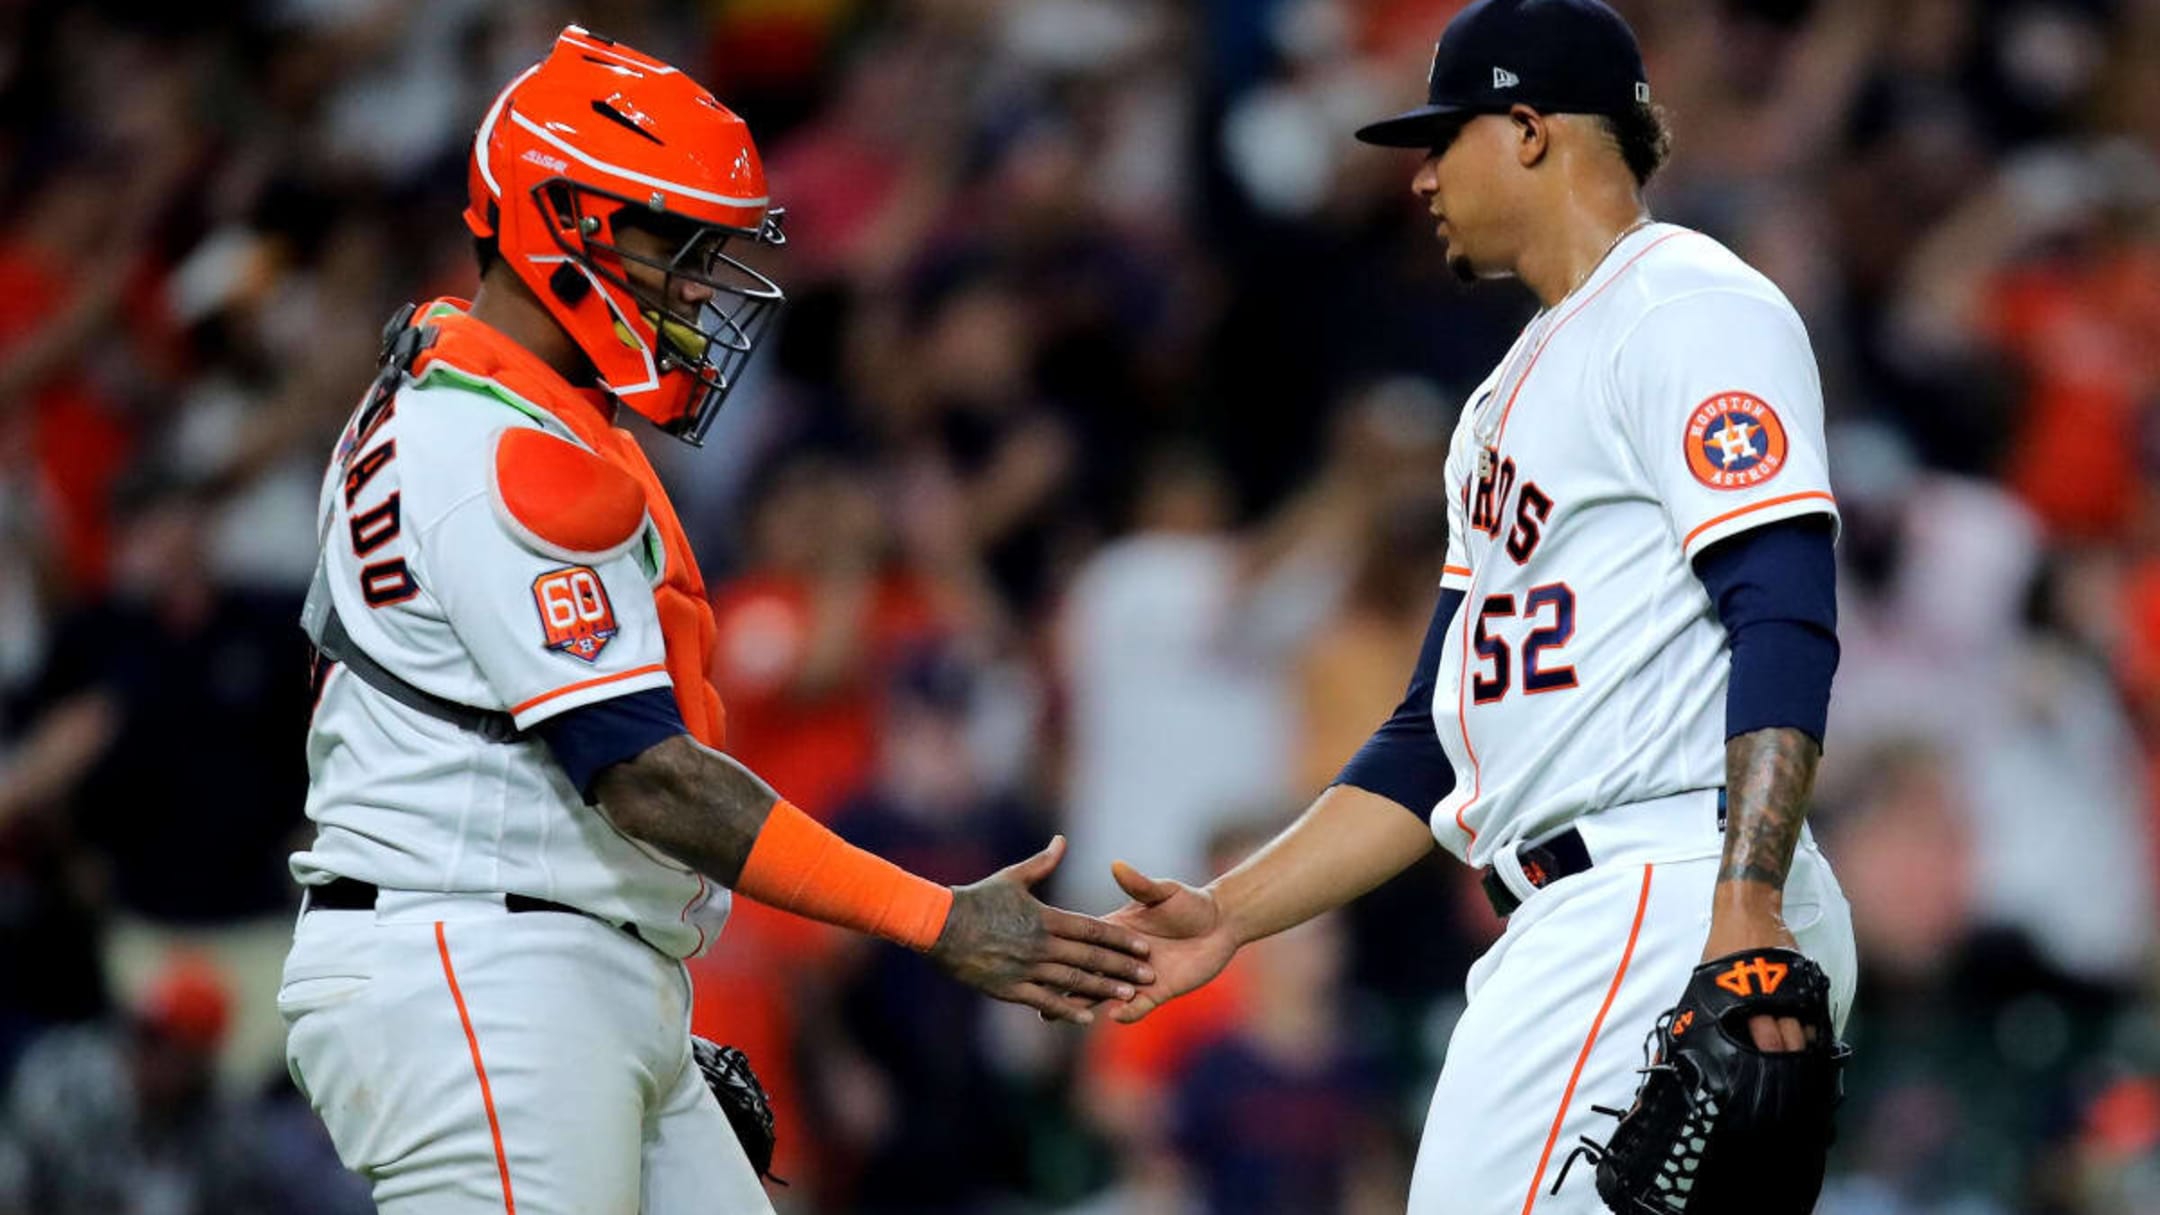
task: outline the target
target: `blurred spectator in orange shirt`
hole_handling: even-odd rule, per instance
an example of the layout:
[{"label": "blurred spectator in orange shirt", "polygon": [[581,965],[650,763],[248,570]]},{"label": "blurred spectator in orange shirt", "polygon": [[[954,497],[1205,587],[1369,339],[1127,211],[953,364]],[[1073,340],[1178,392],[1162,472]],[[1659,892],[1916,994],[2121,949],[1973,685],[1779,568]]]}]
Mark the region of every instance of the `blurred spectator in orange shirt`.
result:
[{"label": "blurred spectator in orange shirt", "polygon": [[[2149,151],[2124,140],[2042,146],[2007,162],[1994,182],[1941,222],[1911,256],[1893,322],[1903,357],[1912,362],[1966,361],[1986,372],[2000,361],[2016,373],[2024,389],[2004,477],[2057,538],[2091,541],[2125,540],[2145,509],[2144,478],[2151,473],[2150,406],[2160,387],[2160,247],[2152,236],[2160,205],[2160,165]],[[1947,426],[1972,427],[1985,418],[1940,418]]]},{"label": "blurred spectator in orange shirt", "polygon": [[2160,392],[2160,248],[2124,239],[2128,233],[2096,233],[2090,242],[2033,265],[2007,272],[1994,286],[1990,306],[1997,338],[2029,379],[2025,424],[2008,471],[2010,482],[2060,537],[2087,540],[2119,539],[2144,511],[2154,396]]},{"label": "blurred spectator in orange shirt", "polygon": [[867,472],[828,457],[804,456],[778,465],[749,508],[751,559],[743,574],[719,586],[713,597],[718,634],[712,678],[729,709],[729,751],[805,811],[821,819],[866,783],[875,755],[885,689],[897,664],[941,635],[941,619],[931,587],[892,557],[892,538]]},{"label": "blurred spectator in orange shirt", "polygon": [[[86,350],[99,345],[98,364],[110,363],[113,314],[132,285],[139,299],[138,248],[124,244],[117,254],[109,246],[115,176],[110,169],[83,165],[63,167],[41,182],[15,215],[9,239],[0,243],[0,451],[19,447],[33,464],[35,485],[54,525],[53,550],[68,589],[80,594],[103,585],[109,541],[107,498],[135,446],[137,423],[92,372]],[[83,258],[102,249],[89,264]]]},{"label": "blurred spectator in orange shirt", "polygon": [[[717,633],[713,679],[729,710],[728,750],[809,814],[824,820],[870,781],[885,728],[887,691],[900,665],[946,632],[935,589],[895,555],[895,542],[867,471],[830,456],[805,455],[777,462],[750,502],[749,567],[713,593]],[[774,1167],[781,1176],[831,1184],[819,1129],[809,1117],[797,1064],[797,1046],[808,1033],[801,1010],[830,1002],[817,997],[838,941],[824,926],[739,899],[720,947],[691,963],[696,995],[692,1024],[696,1032],[746,1050],[772,1095],[780,1136]]]}]

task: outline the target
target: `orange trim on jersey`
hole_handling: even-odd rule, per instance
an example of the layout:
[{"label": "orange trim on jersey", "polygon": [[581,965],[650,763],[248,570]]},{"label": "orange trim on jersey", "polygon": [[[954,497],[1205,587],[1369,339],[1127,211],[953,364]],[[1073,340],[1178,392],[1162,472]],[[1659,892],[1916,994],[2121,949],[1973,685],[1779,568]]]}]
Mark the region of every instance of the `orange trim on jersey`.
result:
[{"label": "orange trim on jersey", "polygon": [[[698,880],[697,890],[684,904],[679,914],[679,919],[687,925],[691,923],[689,917],[692,909],[700,904],[705,898],[709,888],[707,879],[701,874],[693,874]],[[706,929],[700,924],[695,926],[699,934],[697,947],[690,956],[695,957],[702,955],[708,943]]]},{"label": "orange trim on jersey", "polygon": [[1663,235],[1634,254],[1573,309],[1556,323],[1540,342],[1518,379],[1503,409],[1502,416],[1494,434],[1493,445],[1497,447],[1504,435],[1513,406],[1542,354],[1566,324],[1579,314],[1638,261],[1659,246],[1675,238],[1689,233],[1684,229]]},{"label": "orange trim on jersey", "polygon": [[660,663],[652,663],[625,671],[591,678],[560,687],[527,700],[512,707],[509,711],[514,717],[536,706],[559,697],[593,687],[663,671],[666,667]]},{"label": "orange trim on jersey", "polygon": [[[1554,324],[1533,352],[1506,401],[1493,441],[1495,448],[1503,438],[1514,405],[1544,352],[1563,328],[1636,263],[1654,249],[1674,238],[1690,233],[1684,229],[1660,237],[1635,253],[1584,299]],[[1466,611],[1462,669],[1458,689],[1458,718],[1466,754],[1473,768],[1473,791],[1454,814],[1456,826],[1465,833],[1470,843],[1474,844],[1478,833],[1467,825],[1464,815],[1482,795],[1482,771],[1472,745],[1463,703],[1463,687],[1467,681],[1470,646],[1469,615]],[[1466,590],[1466,602],[1474,588],[1474,582]]]},{"label": "orange trim on jersey", "polygon": [[515,1215],[516,1210],[505,1148],[490,1084],[484,1068],[480,1047],[452,963],[446,940],[444,921],[435,921],[434,931],[443,970],[449,990],[456,1006],[480,1089],[502,1187],[505,1215]]},{"label": "orange trim on jersey", "polygon": [[1582,1072],[1629,967],[1645,916],[1655,865],[1647,865],[1644,869],[1641,891],[1626,945],[1604,1000],[1598,1011],[1572,1070],[1543,1148],[1522,1209],[1523,1215],[1529,1215],[1541,1191],[1543,1177],[1548,1167],[1551,1155],[1562,1129],[1566,1113]]},{"label": "orange trim on jersey", "polygon": [[1454,815],[1455,825],[1464,832],[1470,845],[1474,845],[1478,833],[1467,824],[1463,814],[1482,796],[1482,768],[1476,756],[1468,727],[1464,696],[1470,681],[1468,667],[1472,645],[1470,617],[1475,613],[1467,587],[1464,604],[1457,612],[1462,619],[1463,637],[1461,649],[1462,661],[1458,681],[1458,705],[1457,718],[1466,753],[1473,771],[1473,787],[1470,795],[1457,809]]},{"label": "orange trim on jersey", "polygon": [[1835,500],[1831,493],[1824,491],[1804,491],[1763,500],[1716,516],[1692,529],[1683,540],[1684,550],[1706,531],[1733,519],[1758,511],[1802,500],[1820,499],[1834,504]]},{"label": "orange trim on jersey", "polygon": [[1467,578],[1472,576],[1472,571],[1469,567],[1461,566],[1445,565],[1443,569],[1443,577],[1458,576]]}]

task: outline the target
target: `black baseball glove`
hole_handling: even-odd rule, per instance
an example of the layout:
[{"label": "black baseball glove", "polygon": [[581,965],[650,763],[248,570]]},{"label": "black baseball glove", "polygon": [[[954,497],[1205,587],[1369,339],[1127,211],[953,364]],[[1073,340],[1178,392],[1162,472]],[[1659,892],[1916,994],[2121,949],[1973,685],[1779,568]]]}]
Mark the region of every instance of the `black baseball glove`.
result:
[{"label": "black baseball glove", "polygon": [[743,1051],[692,1035],[691,1041],[694,1060],[733,1128],[758,1177],[783,1185],[787,1183],[769,1171],[776,1144],[775,1121],[767,1096]]},{"label": "black baseball glove", "polygon": [[[1849,1047],[1837,1040],[1830,1012],[1830,982],[1820,967],[1793,950],[1774,948],[1734,953],[1697,966],[1679,1004],[1661,1016],[1644,1047],[1648,1064],[1629,1111],[1597,1110],[1621,1120],[1606,1145],[1586,1139],[1574,1154],[1595,1162],[1598,1195],[1621,1215],[1808,1215],[1820,1194]],[[1810,1039],[1802,1050],[1786,1053],[1764,1053],[1753,1044],[1747,1021],[1757,1015],[1796,1017]]]}]

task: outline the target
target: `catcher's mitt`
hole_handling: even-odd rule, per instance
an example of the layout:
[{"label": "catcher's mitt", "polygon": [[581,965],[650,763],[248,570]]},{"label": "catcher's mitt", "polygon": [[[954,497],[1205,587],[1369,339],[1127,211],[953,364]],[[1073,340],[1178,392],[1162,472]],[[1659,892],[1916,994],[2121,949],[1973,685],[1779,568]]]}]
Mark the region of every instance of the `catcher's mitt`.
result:
[{"label": "catcher's mitt", "polygon": [[788,1184],[769,1170],[776,1145],[775,1120],[765,1091],[752,1069],[746,1055],[736,1047],[720,1045],[693,1034],[691,1041],[694,1060],[733,1128],[749,1160],[759,1177],[782,1185]]},{"label": "catcher's mitt", "polygon": [[[1586,1138],[1561,1171],[1579,1155],[1595,1163],[1598,1194],[1611,1209],[1624,1215],[1808,1215],[1820,1193],[1849,1047],[1837,1040],[1831,1016],[1829,979],[1819,967],[1796,951],[1775,948],[1734,953],[1697,967],[1678,1005],[1661,1016],[1645,1045],[1647,1065],[1630,1110],[1597,1109],[1621,1121],[1603,1146]],[[1813,1039],[1800,1051],[1768,1054],[1754,1046],[1746,1024],[1755,1015],[1795,1017]]]}]

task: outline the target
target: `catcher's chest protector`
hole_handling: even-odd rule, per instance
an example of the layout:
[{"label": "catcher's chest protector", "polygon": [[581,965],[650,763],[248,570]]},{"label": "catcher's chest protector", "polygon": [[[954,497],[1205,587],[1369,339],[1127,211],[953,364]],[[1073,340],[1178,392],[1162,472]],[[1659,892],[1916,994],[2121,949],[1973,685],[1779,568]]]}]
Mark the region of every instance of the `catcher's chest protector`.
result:
[{"label": "catcher's chest protector", "polygon": [[413,362],[411,375],[422,378],[432,364],[443,364],[467,375],[485,379],[546,412],[574,434],[588,448],[642,485],[647,513],[660,540],[660,574],[653,591],[665,644],[666,663],[682,718],[693,738],[718,750],[725,742],[725,708],[708,678],[716,642],[716,628],[702,578],[683,530],[663,485],[631,433],[608,422],[609,406],[604,395],[568,385],[538,358],[488,326],[467,316],[460,301],[440,300],[421,310],[419,323],[435,331],[433,340]]}]

